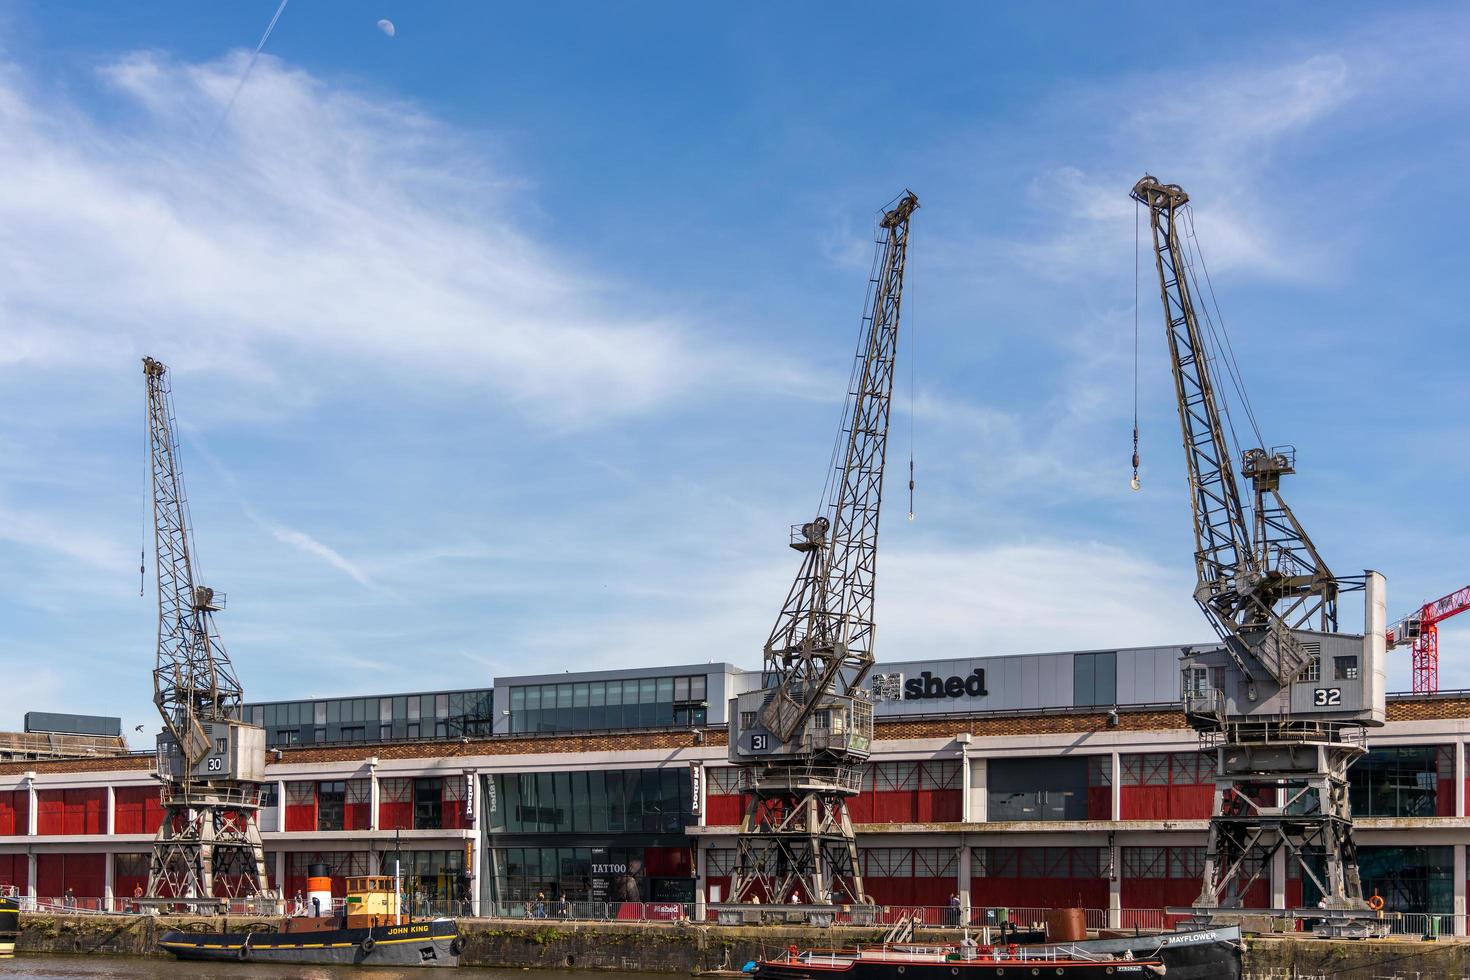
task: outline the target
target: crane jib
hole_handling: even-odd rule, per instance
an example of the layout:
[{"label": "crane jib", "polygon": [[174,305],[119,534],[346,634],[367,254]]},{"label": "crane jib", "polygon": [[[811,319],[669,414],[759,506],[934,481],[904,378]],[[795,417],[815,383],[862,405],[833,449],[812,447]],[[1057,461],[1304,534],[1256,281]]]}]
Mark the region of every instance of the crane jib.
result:
[{"label": "crane jib", "polygon": [[1294,472],[1295,450],[1252,448],[1241,455],[1241,473],[1250,480],[1254,497],[1248,521],[1222,420],[1221,402],[1212,372],[1209,339],[1191,289],[1191,257],[1178,218],[1190,201],[1183,189],[1146,175],[1134,186],[1131,197],[1147,208],[1191,493],[1197,575],[1196,600],[1254,692],[1258,669],[1279,685],[1287,685],[1311,669],[1311,654],[1293,635],[1302,628],[1336,631],[1337,580],[1280,494],[1280,477]]}]

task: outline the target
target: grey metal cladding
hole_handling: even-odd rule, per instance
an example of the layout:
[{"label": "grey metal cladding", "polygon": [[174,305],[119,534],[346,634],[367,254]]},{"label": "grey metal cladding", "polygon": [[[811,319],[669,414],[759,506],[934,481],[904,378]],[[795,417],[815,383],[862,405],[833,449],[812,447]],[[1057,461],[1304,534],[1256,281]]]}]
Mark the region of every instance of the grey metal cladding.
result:
[{"label": "grey metal cladding", "polygon": [[109,737],[119,737],[121,733],[121,719],[116,717],[33,711],[24,714],[25,732],[87,735]]}]

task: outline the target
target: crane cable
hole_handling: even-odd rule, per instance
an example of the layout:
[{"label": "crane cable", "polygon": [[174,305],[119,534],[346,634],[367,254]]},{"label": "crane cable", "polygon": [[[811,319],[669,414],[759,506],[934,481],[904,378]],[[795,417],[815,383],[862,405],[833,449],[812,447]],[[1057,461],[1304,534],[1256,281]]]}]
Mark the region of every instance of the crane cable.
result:
[{"label": "crane cable", "polygon": [[143,505],[140,515],[140,560],[139,571],[140,579],[139,594],[140,598],[145,597],[146,577],[146,539],[148,523],[153,516],[152,511],[153,494],[152,481],[152,447],[151,406],[146,383],[144,387],[145,409],[144,443],[145,475],[144,486]]},{"label": "crane cable", "polygon": [[1132,440],[1132,475],[1129,487],[1135,492],[1141,489],[1139,474],[1140,457],[1139,451],[1139,333],[1140,251],[1140,203],[1135,200],[1135,292],[1133,308],[1134,331],[1133,370],[1133,417]]},{"label": "crane cable", "polygon": [[909,411],[910,430],[908,496],[908,519],[911,523],[915,518],[914,500],[915,490],[914,468],[915,464],[915,413],[916,403],[915,386],[916,364],[916,335],[914,323],[914,304],[912,282],[912,276],[906,271],[910,323],[909,328],[910,360]]},{"label": "crane cable", "polygon": [[[1187,239],[1204,275],[1211,303],[1215,311],[1215,318],[1210,318],[1209,307],[1205,307],[1205,318],[1212,334],[1216,334],[1216,321],[1218,321],[1218,336],[1213,338],[1220,350],[1233,386],[1240,400],[1248,421],[1260,447],[1265,449],[1265,441],[1245,390],[1244,377],[1237,361],[1224,319],[1218,303],[1202,249],[1199,244],[1195,230],[1192,207],[1187,204],[1184,210],[1189,227]],[[1198,292],[1197,279],[1195,285]]]}]

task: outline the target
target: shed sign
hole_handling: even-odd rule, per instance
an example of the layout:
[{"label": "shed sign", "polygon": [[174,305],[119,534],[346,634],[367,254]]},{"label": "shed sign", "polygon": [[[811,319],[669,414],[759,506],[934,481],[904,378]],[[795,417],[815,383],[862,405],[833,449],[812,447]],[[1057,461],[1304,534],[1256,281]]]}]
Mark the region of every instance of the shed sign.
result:
[{"label": "shed sign", "polygon": [[911,677],[906,680],[903,687],[905,700],[950,699],[965,697],[983,697],[988,695],[984,668],[976,668],[967,676],[953,676],[941,678],[926,670],[916,677]]}]

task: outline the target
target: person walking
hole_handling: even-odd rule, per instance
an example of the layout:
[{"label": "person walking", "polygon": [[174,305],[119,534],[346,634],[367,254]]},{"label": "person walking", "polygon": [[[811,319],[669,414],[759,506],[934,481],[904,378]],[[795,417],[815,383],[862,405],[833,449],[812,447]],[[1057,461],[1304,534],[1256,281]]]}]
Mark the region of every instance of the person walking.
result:
[{"label": "person walking", "polygon": [[961,901],[958,893],[952,893],[949,899],[949,913],[950,925],[958,926],[960,923]]}]

